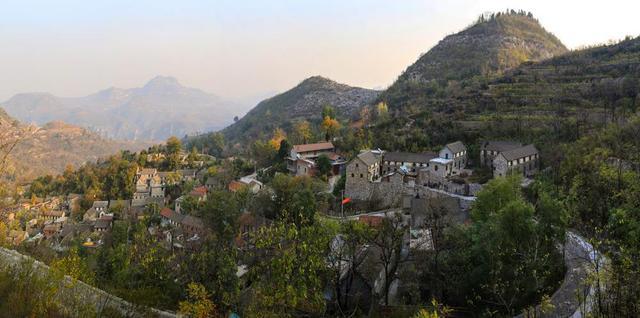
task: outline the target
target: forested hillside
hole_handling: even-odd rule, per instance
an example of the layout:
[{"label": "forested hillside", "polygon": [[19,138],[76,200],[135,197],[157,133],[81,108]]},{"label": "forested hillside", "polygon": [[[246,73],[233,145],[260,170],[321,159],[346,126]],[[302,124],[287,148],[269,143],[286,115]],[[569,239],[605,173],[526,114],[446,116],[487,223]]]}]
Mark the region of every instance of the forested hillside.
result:
[{"label": "forested hillside", "polygon": [[[303,121],[319,124],[322,120],[322,109],[326,106],[331,106],[340,118],[355,118],[362,107],[371,103],[379,95],[378,91],[344,85],[320,76],[316,76],[306,79],[290,90],[261,102],[237,122],[221,131],[228,146],[238,145],[243,149],[246,143],[258,139],[270,138],[277,128],[283,129],[285,133],[290,133],[296,123]],[[198,145],[209,144],[212,134],[204,135],[190,138],[192,144]]]},{"label": "forested hillside", "polygon": [[[394,149],[416,149],[429,148],[442,143],[443,139],[458,138],[473,140],[480,138],[502,138],[506,136],[524,141],[552,145],[559,142],[575,140],[594,128],[616,122],[623,122],[631,114],[637,111],[637,101],[640,90],[640,38],[630,38],[616,44],[575,51],[541,62],[528,62],[498,77],[476,77],[467,80],[447,82],[444,86],[437,85],[425,90],[418,83],[415,89],[399,92],[388,92],[382,97],[387,103],[393,119],[376,125],[373,129],[381,146]],[[427,134],[417,134],[426,130]]]},{"label": "forested hillside", "polygon": [[[406,92],[418,90],[427,90],[446,85],[450,81],[467,80],[477,76],[482,77],[498,75],[527,61],[541,61],[567,52],[565,46],[552,34],[546,31],[532,15],[523,11],[516,12],[512,10],[505,12],[500,12],[482,16],[473,24],[461,32],[447,36],[410,66],[406,70],[388,90],[383,94],[383,98],[388,99],[404,94],[408,97],[414,97]],[[407,100],[401,98],[393,101],[400,106],[412,105],[411,99]]]}]

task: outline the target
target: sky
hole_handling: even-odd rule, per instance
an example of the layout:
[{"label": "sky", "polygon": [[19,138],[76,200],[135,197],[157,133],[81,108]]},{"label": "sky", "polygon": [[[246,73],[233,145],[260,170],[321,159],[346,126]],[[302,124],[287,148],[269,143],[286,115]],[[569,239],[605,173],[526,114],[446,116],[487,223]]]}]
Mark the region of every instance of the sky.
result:
[{"label": "sky", "polygon": [[228,99],[249,101],[291,88],[307,77],[321,75],[349,85],[381,89],[391,84],[403,70],[446,35],[462,30],[484,12],[517,9],[531,11],[544,27],[572,49],[640,34],[640,0],[580,1],[536,0],[256,0],[165,1],[161,0],[97,0],[68,1],[0,0],[0,102],[22,92],[48,92],[62,97],[82,96],[113,86],[123,88],[138,87],[157,75],[174,76],[185,86],[195,87]]}]

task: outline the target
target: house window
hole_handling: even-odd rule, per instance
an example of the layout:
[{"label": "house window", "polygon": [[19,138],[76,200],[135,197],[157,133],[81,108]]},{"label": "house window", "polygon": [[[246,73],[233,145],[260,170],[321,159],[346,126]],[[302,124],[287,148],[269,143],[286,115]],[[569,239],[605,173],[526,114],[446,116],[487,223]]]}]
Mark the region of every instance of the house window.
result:
[{"label": "house window", "polygon": [[353,172],[351,175],[352,178],[356,176],[355,175]]},{"label": "house window", "polygon": [[438,166],[436,166],[438,165],[434,166],[434,170],[437,171],[438,171]]},{"label": "house window", "polygon": [[360,174],[360,178],[363,178],[363,174]]},{"label": "house window", "polygon": [[450,159],[447,157],[449,157],[447,152],[445,155],[445,159]]},{"label": "house window", "polygon": [[359,166],[358,162],[357,164],[356,162],[355,167],[358,168]]}]

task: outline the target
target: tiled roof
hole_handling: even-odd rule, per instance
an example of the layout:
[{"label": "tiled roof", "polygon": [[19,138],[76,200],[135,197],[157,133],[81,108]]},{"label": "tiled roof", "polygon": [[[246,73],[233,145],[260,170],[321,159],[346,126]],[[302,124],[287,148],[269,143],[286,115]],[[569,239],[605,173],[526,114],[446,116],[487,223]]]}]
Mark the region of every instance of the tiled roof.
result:
[{"label": "tiled roof", "polygon": [[372,165],[377,162],[378,162],[378,155],[375,154],[371,151],[366,151],[361,153],[356,157],[361,160],[368,166]]},{"label": "tiled roof", "polygon": [[450,143],[445,146],[446,147],[452,151],[453,153],[457,153],[465,151],[466,149],[465,145],[460,141],[455,141],[457,142]]},{"label": "tiled roof", "polygon": [[204,228],[204,224],[202,220],[200,218],[188,215],[185,215],[183,219],[182,220],[182,225],[197,228]]},{"label": "tiled roof", "polygon": [[157,170],[152,168],[142,168],[138,173],[138,174],[145,175],[151,175],[156,174]]},{"label": "tiled roof", "polygon": [[495,151],[499,152],[508,151],[517,148],[522,147],[522,143],[511,141],[487,141],[482,144],[482,149],[485,150]]},{"label": "tiled roof", "polygon": [[92,207],[97,208],[101,208],[99,207],[105,208],[107,207],[109,202],[107,201],[94,201]]},{"label": "tiled roof", "polygon": [[94,226],[94,228],[98,228],[105,229],[109,227],[111,223],[112,220],[103,218],[99,218],[101,219],[96,220]]},{"label": "tiled roof", "polygon": [[407,162],[426,163],[430,160],[434,158],[438,157],[438,155],[434,153],[430,152],[420,153],[398,152],[388,152],[383,155],[384,161]]},{"label": "tiled roof", "polygon": [[172,210],[168,208],[163,208],[160,213],[162,217],[164,217],[176,223],[181,223],[185,217],[185,216]]},{"label": "tiled roof", "polygon": [[200,186],[195,188],[190,192],[190,195],[195,196],[202,196],[206,195],[208,191],[206,187],[204,186]]},{"label": "tiled roof", "polygon": [[298,153],[326,150],[331,150],[335,148],[333,144],[330,142],[324,142],[320,143],[306,144],[299,145],[295,145],[293,146],[293,150]]},{"label": "tiled roof", "polygon": [[507,151],[502,152],[501,154],[505,157],[506,160],[514,160],[533,155],[538,153],[537,147],[536,149],[534,145],[530,144],[525,146]]},{"label": "tiled roof", "polygon": [[234,192],[236,192],[246,186],[244,183],[234,180],[230,182],[228,186],[229,191]]}]

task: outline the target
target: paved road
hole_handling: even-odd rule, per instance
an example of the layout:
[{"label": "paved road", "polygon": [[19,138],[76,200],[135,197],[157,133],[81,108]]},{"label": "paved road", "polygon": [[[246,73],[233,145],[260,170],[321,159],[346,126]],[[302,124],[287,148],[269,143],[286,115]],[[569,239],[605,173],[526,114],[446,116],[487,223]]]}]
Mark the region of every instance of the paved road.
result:
[{"label": "paved road", "polygon": [[[596,264],[601,268],[607,266],[608,260],[591,245],[586,239],[574,232],[567,232],[565,248],[565,263],[567,270],[562,284],[554,293],[551,297],[551,303],[555,306],[550,312],[542,313],[538,305],[534,311],[527,314],[521,314],[515,317],[519,318],[532,317],[540,318],[553,317],[566,317],[577,318],[588,317],[593,308],[594,300],[595,286],[588,285],[587,279],[589,274],[594,268]],[[577,295],[581,295],[585,299],[581,302]]]}]

